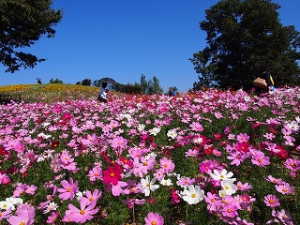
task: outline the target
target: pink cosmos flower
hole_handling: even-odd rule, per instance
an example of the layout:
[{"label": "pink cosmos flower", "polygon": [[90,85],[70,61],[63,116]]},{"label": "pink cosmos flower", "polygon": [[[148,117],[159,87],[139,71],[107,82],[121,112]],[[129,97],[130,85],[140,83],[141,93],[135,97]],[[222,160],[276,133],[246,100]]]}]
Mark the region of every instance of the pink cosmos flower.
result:
[{"label": "pink cosmos flower", "polygon": [[27,185],[25,184],[19,183],[16,188],[16,189],[13,193],[13,197],[18,197],[25,193],[25,189],[26,191]]},{"label": "pink cosmos flower", "polygon": [[207,204],[207,209],[209,212],[213,212],[218,210],[219,209],[221,205],[221,201],[222,201],[220,197],[216,194],[212,194],[211,192],[207,192],[207,193],[208,194],[204,195],[204,199]]},{"label": "pink cosmos flower", "polygon": [[4,184],[5,185],[10,184],[10,179],[5,173],[1,174],[3,173],[0,173],[0,184]]},{"label": "pink cosmos flower", "polygon": [[86,192],[86,197],[90,202],[95,201],[96,201],[101,197],[102,193],[102,191],[100,191],[97,189],[96,189],[92,192],[88,190]]},{"label": "pink cosmos flower", "polygon": [[283,224],[288,224],[292,225],[294,224],[292,220],[292,218],[290,214],[291,213],[286,213],[284,209],[280,210],[282,211],[277,212],[277,216]]},{"label": "pink cosmos flower", "polygon": [[238,197],[240,201],[239,201],[241,208],[248,210],[251,210],[251,203],[257,201],[255,200],[257,199],[253,198],[247,194],[243,194],[245,195],[239,196]]},{"label": "pink cosmos flower", "polygon": [[246,221],[248,220],[242,219],[239,217],[236,218],[237,222],[237,225],[255,225],[253,223],[249,222]]},{"label": "pink cosmos flower", "polygon": [[133,205],[142,205],[147,201],[144,199],[131,198],[130,200],[130,198],[125,200],[124,199],[123,204],[128,205],[126,206],[131,209],[135,206]]},{"label": "pink cosmos flower", "polygon": [[50,216],[49,214],[47,221],[45,221],[49,224],[55,224],[55,222],[56,222],[59,215],[57,211],[53,212],[52,212]]},{"label": "pink cosmos flower", "polygon": [[112,140],[111,147],[115,149],[119,148],[120,149],[124,149],[122,148],[126,147],[128,141],[126,141],[128,140],[120,136],[118,137],[116,137]]},{"label": "pink cosmos flower", "polygon": [[94,216],[97,212],[98,214],[99,209],[94,209],[96,205],[96,201],[91,202],[86,198],[80,198],[79,203],[80,201],[80,209],[76,208],[74,205],[70,204],[68,206],[69,210],[66,211],[66,214],[68,211],[68,217],[72,219],[72,221],[79,223],[85,223],[85,222],[90,220],[93,219],[93,214]]},{"label": "pink cosmos flower", "polygon": [[6,219],[10,217],[11,215],[11,211],[12,213],[11,209],[9,209],[5,211],[0,210],[0,221],[3,221],[1,220]]},{"label": "pink cosmos flower", "polygon": [[275,184],[283,184],[283,182],[281,178],[275,178],[271,175],[268,175],[267,179],[266,180],[271,182]]},{"label": "pink cosmos flower", "polygon": [[111,189],[112,193],[112,195],[115,196],[121,196],[119,195],[124,193],[124,189],[126,189],[127,185],[127,183],[122,181],[118,181],[115,185],[110,184],[106,184],[106,190],[108,193]]},{"label": "pink cosmos flower", "polygon": [[185,152],[185,156],[188,157],[195,157],[199,154],[198,150],[193,149],[189,149],[187,150],[189,151]]},{"label": "pink cosmos flower", "polygon": [[185,177],[181,177],[176,183],[178,183],[176,184],[182,187],[187,187],[193,184],[194,184],[195,180],[194,178]]},{"label": "pink cosmos flower", "polygon": [[175,168],[175,164],[171,161],[173,160],[167,159],[166,157],[162,157],[164,158],[160,159],[160,166],[164,171],[166,173],[171,173],[173,172]]},{"label": "pink cosmos flower", "polygon": [[252,186],[246,182],[245,184],[244,182],[244,184],[239,181],[237,183],[237,190],[244,191],[248,191],[246,190],[252,189]]},{"label": "pink cosmos flower", "polygon": [[94,182],[94,181],[102,179],[102,171],[101,167],[97,166],[96,166],[91,170],[89,171],[88,176],[90,180],[90,181]]},{"label": "pink cosmos flower", "polygon": [[263,152],[259,151],[253,151],[251,162],[255,165],[264,167],[270,164],[270,160],[269,157],[265,156]]},{"label": "pink cosmos flower", "polygon": [[25,193],[29,194],[30,195],[34,195],[37,189],[37,186],[33,185],[30,185],[29,187],[28,185],[25,191]]},{"label": "pink cosmos flower", "polygon": [[233,218],[238,216],[238,206],[237,208],[236,204],[234,204],[228,203],[230,204],[226,204],[222,210],[222,215],[226,217]]},{"label": "pink cosmos flower", "polygon": [[264,201],[266,205],[267,206],[273,208],[281,205],[280,204],[280,203],[278,198],[274,195],[270,194],[271,195],[268,195],[264,197]]},{"label": "pink cosmos flower", "polygon": [[229,156],[227,156],[227,159],[232,160],[230,164],[230,165],[234,165],[239,166],[241,163],[242,162],[249,157],[249,154],[248,153],[244,153],[237,151],[233,151],[229,153]]},{"label": "pink cosmos flower", "polygon": [[248,134],[244,133],[243,134],[239,134],[236,136],[236,140],[239,142],[249,142],[250,138],[250,136]]},{"label": "pink cosmos flower", "polygon": [[60,159],[60,166],[65,169],[69,171],[73,171],[77,169],[76,168],[77,163],[75,161],[74,163],[74,158],[68,153],[70,152],[65,151],[61,154]]},{"label": "pink cosmos flower", "polygon": [[204,130],[203,126],[198,122],[192,122],[190,125],[191,129],[194,131],[200,132]]},{"label": "pink cosmos flower", "polygon": [[18,224],[30,225],[34,223],[35,212],[34,207],[26,203],[21,205],[20,205],[16,211],[14,216],[9,217],[7,220],[10,223],[8,224],[14,225]]},{"label": "pink cosmos flower", "polygon": [[140,159],[136,158],[134,158],[134,168],[133,173],[134,175],[138,175],[140,177],[144,177],[144,175],[148,174],[148,171],[153,169],[156,164],[156,161],[154,156],[144,157],[143,155]]},{"label": "pink cosmos flower", "polygon": [[294,192],[295,188],[291,185],[289,183],[283,182],[283,184],[279,184],[275,186],[276,190],[281,193],[285,195],[288,194],[294,194]]},{"label": "pink cosmos flower", "polygon": [[64,187],[62,188],[58,188],[57,191],[60,192],[59,198],[65,200],[69,199],[72,200],[74,199],[75,195],[79,190],[78,186],[78,181],[74,182],[73,181],[73,180],[70,176],[69,181],[63,180],[59,183]]},{"label": "pink cosmos flower", "polygon": [[163,225],[164,223],[164,219],[160,214],[156,213],[150,212],[144,220],[145,221],[145,225]]},{"label": "pink cosmos flower", "polygon": [[284,164],[286,168],[290,170],[295,172],[299,170],[300,170],[300,160],[291,158],[288,158],[285,162]]}]

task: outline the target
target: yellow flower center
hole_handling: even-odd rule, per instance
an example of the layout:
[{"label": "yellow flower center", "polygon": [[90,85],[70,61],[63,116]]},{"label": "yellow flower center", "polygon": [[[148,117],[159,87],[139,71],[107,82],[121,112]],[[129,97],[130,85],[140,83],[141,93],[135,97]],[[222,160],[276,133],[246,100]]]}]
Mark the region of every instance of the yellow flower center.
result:
[{"label": "yellow flower center", "polygon": [[196,198],[196,194],[194,192],[191,196],[192,198]]},{"label": "yellow flower center", "polygon": [[85,211],[84,210],[80,210],[80,214],[83,215],[85,214]]}]

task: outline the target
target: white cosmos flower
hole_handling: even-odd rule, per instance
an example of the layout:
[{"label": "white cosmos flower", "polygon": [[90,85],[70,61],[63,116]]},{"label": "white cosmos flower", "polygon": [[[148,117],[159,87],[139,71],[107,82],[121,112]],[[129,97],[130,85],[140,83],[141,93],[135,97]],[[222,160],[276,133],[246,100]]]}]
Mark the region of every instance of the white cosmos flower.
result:
[{"label": "white cosmos flower", "polygon": [[10,198],[6,198],[6,202],[7,202],[11,203],[15,205],[19,205],[23,204],[23,199],[21,198],[17,198],[19,197],[15,198],[17,197],[8,197]]},{"label": "white cosmos flower", "polygon": [[221,187],[222,187],[226,194],[227,195],[231,195],[235,193],[236,193],[237,187],[233,182],[234,181],[228,180],[223,180],[221,183]]},{"label": "white cosmos flower", "polygon": [[249,102],[251,100],[250,96],[244,96],[244,100],[245,102]]},{"label": "white cosmos flower", "polygon": [[167,136],[173,139],[175,139],[177,136],[178,135],[175,129],[172,129],[167,132]]},{"label": "white cosmos flower", "polygon": [[15,205],[13,203],[6,201],[0,201],[0,209],[3,210],[8,210],[9,209],[14,210],[15,209]]},{"label": "white cosmos flower", "polygon": [[161,128],[159,127],[154,127],[154,128],[150,130],[150,134],[155,136],[160,132]]},{"label": "white cosmos flower", "polygon": [[185,201],[189,204],[196,204],[203,200],[204,198],[204,191],[197,185],[190,185],[182,191],[180,192],[179,196]]},{"label": "white cosmos flower", "polygon": [[145,179],[143,177],[141,180],[142,190],[145,195],[145,196],[149,196],[151,191],[154,191],[159,188],[159,185],[155,185],[156,179],[157,178],[153,178],[150,182],[150,177],[148,174]]},{"label": "white cosmos flower", "polygon": [[160,182],[161,185],[165,186],[169,186],[173,185],[172,180],[171,179],[167,179],[163,178]]},{"label": "white cosmos flower", "polygon": [[140,131],[140,132],[144,130],[146,126],[143,124],[139,124],[138,127],[138,131]]},{"label": "white cosmos flower", "polygon": [[234,181],[237,179],[235,178],[230,178],[234,175],[233,174],[232,172],[227,172],[226,168],[225,170],[224,168],[221,172],[221,174],[218,170],[214,170],[212,174],[212,171],[209,175],[215,180],[229,180]]}]

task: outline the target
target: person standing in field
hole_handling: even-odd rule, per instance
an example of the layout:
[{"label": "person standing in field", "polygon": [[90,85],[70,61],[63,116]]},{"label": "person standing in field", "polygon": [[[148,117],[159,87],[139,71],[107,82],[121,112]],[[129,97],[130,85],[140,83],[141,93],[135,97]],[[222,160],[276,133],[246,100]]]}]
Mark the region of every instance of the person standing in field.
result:
[{"label": "person standing in field", "polygon": [[105,82],[104,81],[101,85],[101,89],[99,93],[98,100],[101,102],[107,103],[107,92],[108,94],[107,83]]},{"label": "person standing in field", "polygon": [[255,87],[255,93],[259,96],[263,93],[267,93],[273,91],[274,91],[274,82],[272,78],[271,79],[270,68],[269,66],[265,64],[266,65],[261,65],[258,72],[257,77],[259,77],[265,80],[268,88],[264,89],[257,87]]}]

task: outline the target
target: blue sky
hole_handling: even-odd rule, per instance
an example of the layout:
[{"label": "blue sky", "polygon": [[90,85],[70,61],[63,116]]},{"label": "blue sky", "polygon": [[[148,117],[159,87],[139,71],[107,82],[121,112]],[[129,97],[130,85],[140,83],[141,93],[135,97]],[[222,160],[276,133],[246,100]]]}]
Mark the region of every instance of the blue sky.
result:
[{"label": "blue sky", "polygon": [[[26,51],[48,60],[39,64],[33,69],[22,69],[13,74],[5,72],[5,67],[0,64],[0,85],[29,84],[36,84],[36,78],[41,78],[43,83],[49,83],[50,79],[59,79],[66,83],[74,84],[85,79],[98,80],[105,77],[109,77],[123,84],[139,82],[142,74],[149,80],[156,76],[166,92],[170,86],[176,86],[178,90],[184,92],[193,87],[193,83],[198,80],[198,76],[195,72],[192,63],[187,59],[192,58],[194,52],[204,49],[206,34],[199,27],[199,22],[205,19],[205,10],[216,4],[219,0],[110,0],[53,0],[53,9],[63,9],[64,15],[61,22],[55,27],[56,35],[53,39],[42,38],[33,46]],[[296,30],[300,31],[300,23],[299,18],[300,0],[272,0],[281,6],[279,17],[283,25],[295,25]]]}]

